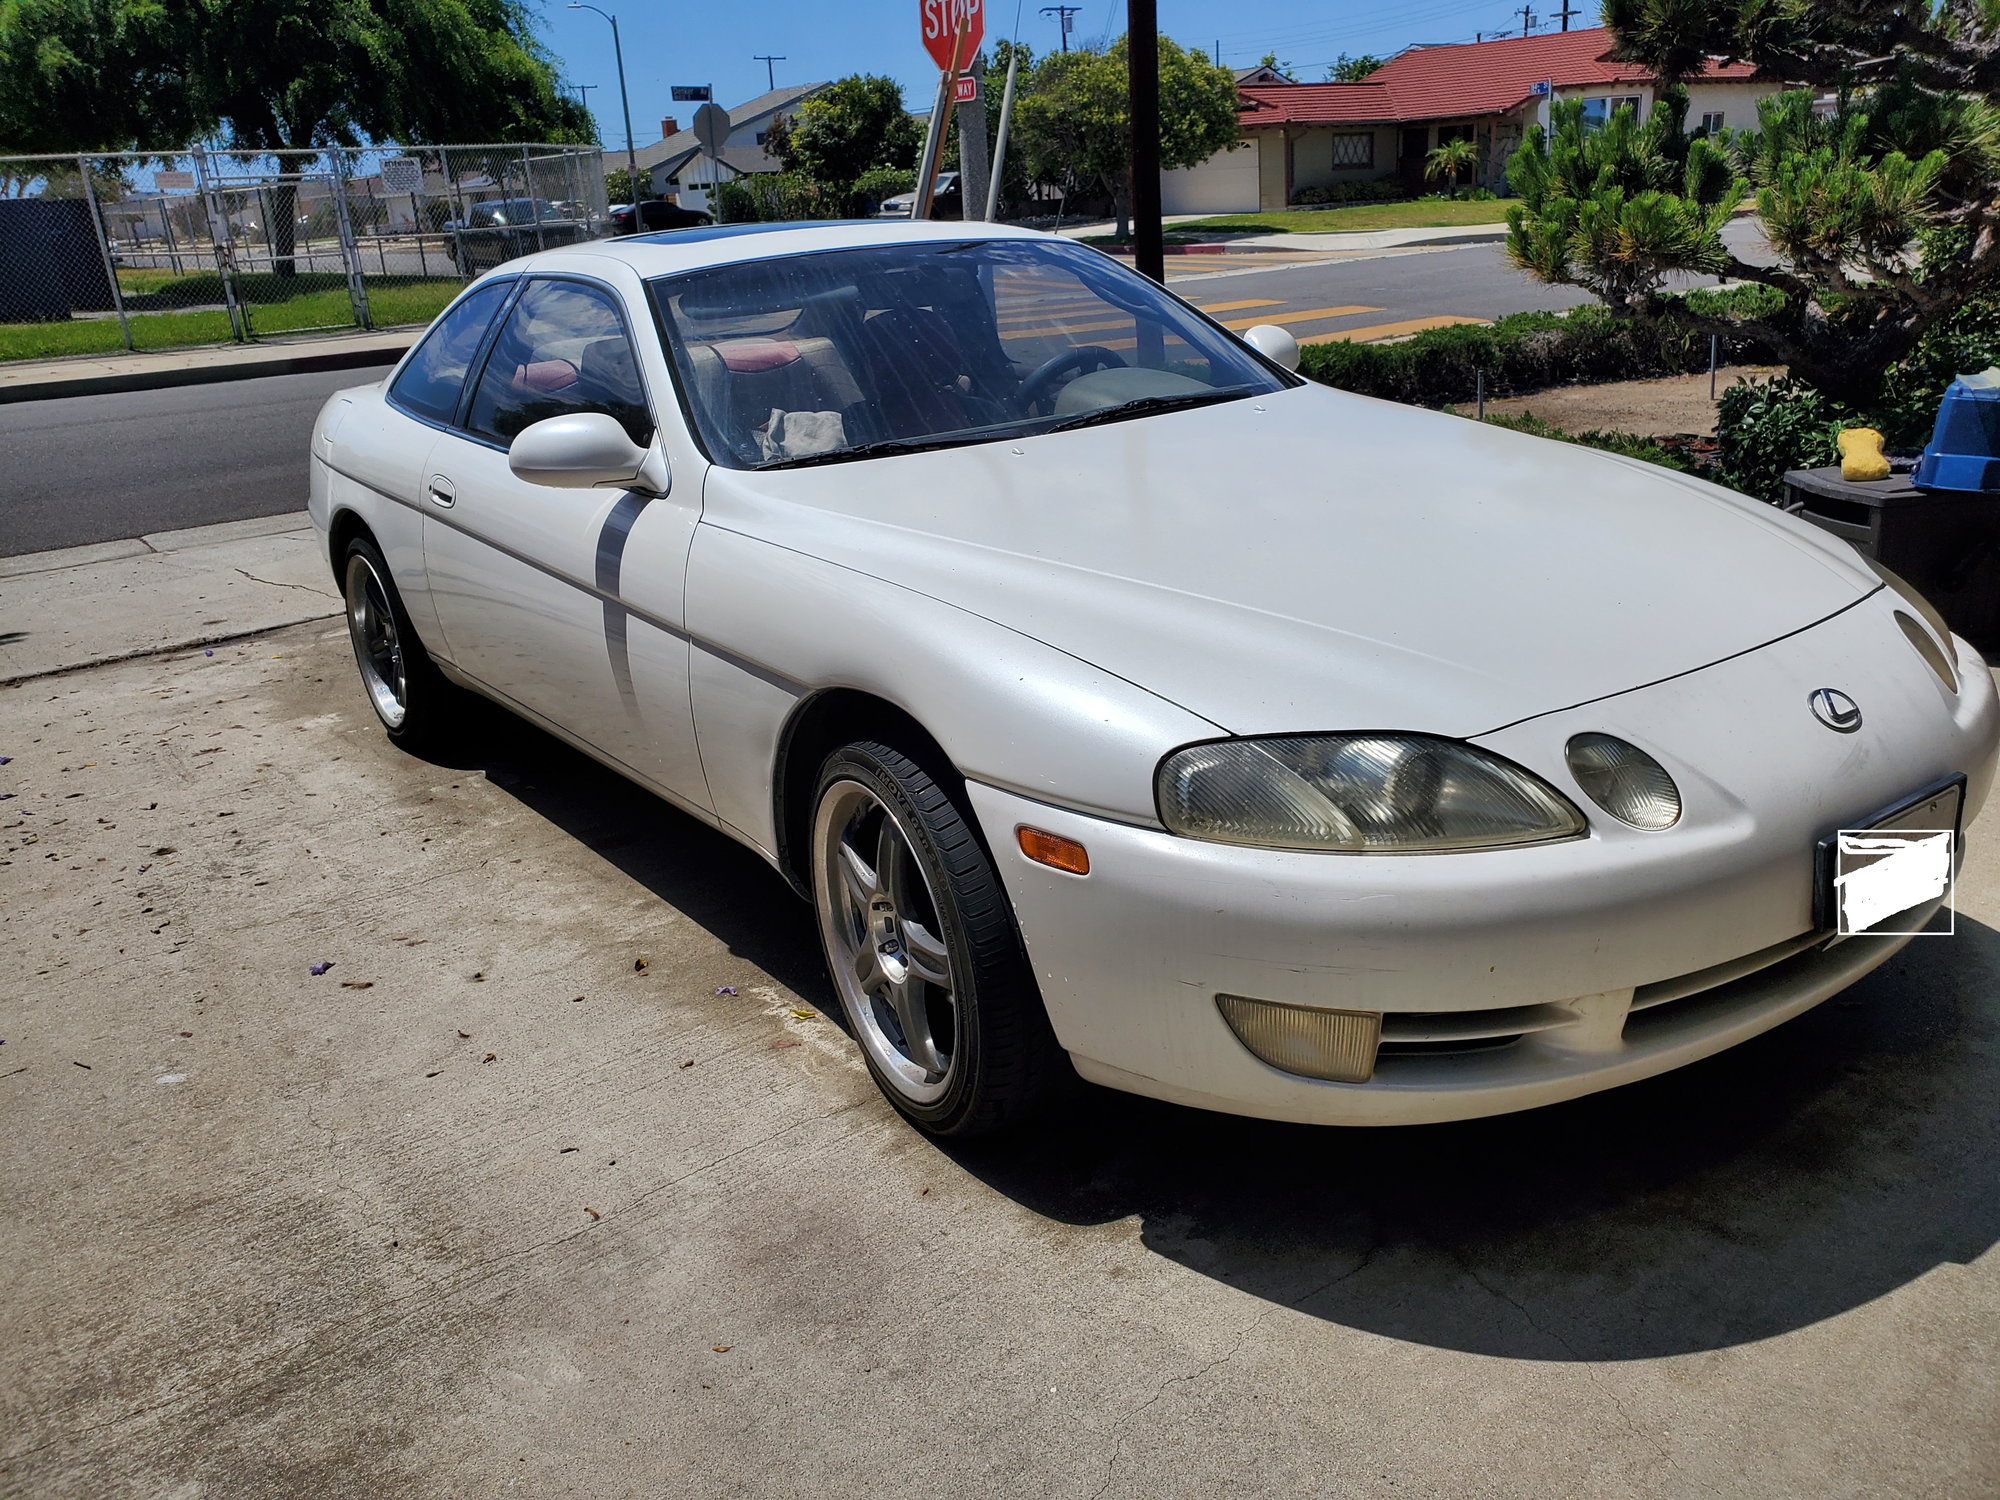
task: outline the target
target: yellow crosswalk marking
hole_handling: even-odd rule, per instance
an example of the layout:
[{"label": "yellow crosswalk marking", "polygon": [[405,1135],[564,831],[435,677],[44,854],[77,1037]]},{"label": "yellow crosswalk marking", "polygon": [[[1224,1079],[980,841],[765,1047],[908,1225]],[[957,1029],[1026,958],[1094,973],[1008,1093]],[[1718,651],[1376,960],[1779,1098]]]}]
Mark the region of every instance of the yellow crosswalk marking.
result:
[{"label": "yellow crosswalk marking", "polygon": [[1224,327],[1238,331],[1265,324],[1281,325],[1322,320],[1378,312],[1379,307],[1352,305],[1290,312],[1229,320],[1223,323]]},{"label": "yellow crosswalk marking", "polygon": [[1208,304],[1195,303],[1198,310],[1210,315],[1256,307],[1281,306],[1282,302],[1270,299],[1247,299],[1243,300]]},{"label": "yellow crosswalk marking", "polygon": [[1315,334],[1297,339],[1301,345],[1334,342],[1373,342],[1410,335],[1435,328],[1473,324],[1488,325],[1491,320],[1455,315],[1441,315]]}]

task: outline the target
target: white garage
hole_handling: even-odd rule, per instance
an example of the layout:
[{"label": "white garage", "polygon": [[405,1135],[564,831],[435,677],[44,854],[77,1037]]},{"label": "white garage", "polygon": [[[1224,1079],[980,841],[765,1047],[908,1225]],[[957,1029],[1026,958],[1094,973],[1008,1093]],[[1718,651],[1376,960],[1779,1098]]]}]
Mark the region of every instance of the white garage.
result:
[{"label": "white garage", "polygon": [[1221,152],[1192,168],[1162,172],[1162,212],[1171,214],[1255,213],[1260,206],[1258,146],[1253,141],[1239,149]]}]

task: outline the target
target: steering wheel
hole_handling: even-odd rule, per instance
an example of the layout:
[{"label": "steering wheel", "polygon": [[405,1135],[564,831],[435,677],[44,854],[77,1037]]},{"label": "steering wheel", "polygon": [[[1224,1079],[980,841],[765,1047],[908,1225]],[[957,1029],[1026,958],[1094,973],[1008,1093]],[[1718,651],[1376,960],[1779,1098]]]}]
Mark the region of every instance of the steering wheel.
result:
[{"label": "steering wheel", "polygon": [[1052,395],[1057,381],[1066,375],[1079,375],[1104,369],[1125,367],[1127,362],[1115,352],[1102,346],[1084,345],[1070,348],[1045,361],[1024,378],[1015,396],[1015,403],[1022,416],[1031,415],[1035,406]]}]

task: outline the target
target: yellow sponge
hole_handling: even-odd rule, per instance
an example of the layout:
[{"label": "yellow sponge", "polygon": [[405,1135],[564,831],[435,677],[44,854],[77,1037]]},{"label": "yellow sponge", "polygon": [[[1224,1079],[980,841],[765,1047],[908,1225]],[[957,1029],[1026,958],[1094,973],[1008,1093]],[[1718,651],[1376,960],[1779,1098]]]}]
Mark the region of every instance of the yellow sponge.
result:
[{"label": "yellow sponge", "polygon": [[1890,464],[1882,452],[1883,438],[1879,432],[1870,428],[1851,428],[1838,433],[1837,444],[1841,457],[1842,478],[1848,481],[1868,481],[1884,479],[1890,476]]}]

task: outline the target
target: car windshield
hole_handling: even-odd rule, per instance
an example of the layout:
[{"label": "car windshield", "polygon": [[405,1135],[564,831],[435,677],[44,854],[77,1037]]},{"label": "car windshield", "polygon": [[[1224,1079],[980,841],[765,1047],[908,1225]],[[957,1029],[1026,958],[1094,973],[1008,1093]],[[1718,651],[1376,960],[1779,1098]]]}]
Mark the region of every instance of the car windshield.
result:
[{"label": "car windshield", "polygon": [[894,244],[742,262],[650,282],[687,401],[709,454],[726,466],[763,468],[846,461],[890,453],[998,440],[1274,392],[1286,378],[1155,284],[1089,248],[1046,239]]}]

